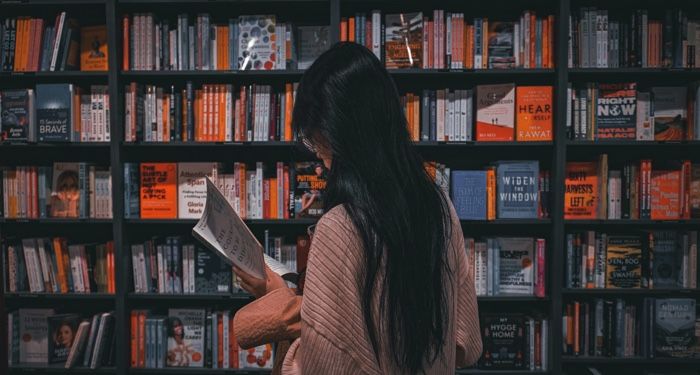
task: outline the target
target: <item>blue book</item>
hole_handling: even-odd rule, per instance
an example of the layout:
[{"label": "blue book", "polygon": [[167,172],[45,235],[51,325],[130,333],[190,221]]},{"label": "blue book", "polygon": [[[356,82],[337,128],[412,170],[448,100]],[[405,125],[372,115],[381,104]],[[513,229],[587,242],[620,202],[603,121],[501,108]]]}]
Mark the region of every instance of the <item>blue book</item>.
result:
[{"label": "blue book", "polygon": [[70,142],[73,123],[73,108],[72,104],[73,92],[73,84],[36,84],[36,116],[38,127],[38,140],[41,142]]},{"label": "blue book", "polygon": [[451,173],[451,188],[453,204],[459,218],[463,220],[485,220],[487,216],[486,199],[487,201],[487,184],[486,171],[466,171],[458,170]]},{"label": "blue book", "polygon": [[497,163],[497,217],[500,219],[521,219],[526,218],[533,219],[538,217],[539,187],[539,168],[538,161],[505,161]]},{"label": "blue book", "polygon": [[125,185],[124,192],[124,214],[125,218],[139,218],[140,214],[139,189],[139,164],[135,163],[124,163],[124,181]]}]

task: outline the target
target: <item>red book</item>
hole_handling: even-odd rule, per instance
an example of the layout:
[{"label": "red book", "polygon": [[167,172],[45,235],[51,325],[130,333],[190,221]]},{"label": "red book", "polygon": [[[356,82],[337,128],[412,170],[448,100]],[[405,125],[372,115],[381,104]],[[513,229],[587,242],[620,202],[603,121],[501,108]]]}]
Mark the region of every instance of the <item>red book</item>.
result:
[{"label": "red book", "polygon": [[680,219],[681,181],[681,171],[677,170],[664,170],[660,171],[651,171],[651,220],[676,220]]},{"label": "red book", "polygon": [[216,350],[217,350],[217,358],[218,368],[223,368],[223,353],[224,348],[223,337],[224,337],[223,332],[223,321],[224,317],[222,313],[218,312],[220,313],[216,313],[217,320],[216,325],[217,323],[217,334],[219,339]]},{"label": "red book", "polygon": [[289,166],[284,166],[283,175],[283,205],[284,219],[290,219],[289,215],[290,183]]},{"label": "red book", "polygon": [[146,313],[142,311],[138,315],[138,342],[137,367],[141,368],[145,367],[145,325]]},{"label": "red book", "polygon": [[691,160],[684,160],[682,166],[681,173],[681,177],[680,194],[681,202],[680,215],[681,219],[691,219],[690,191],[691,173]]},{"label": "red book", "polygon": [[537,239],[536,244],[536,251],[537,273],[535,281],[535,293],[536,297],[545,298],[545,246],[546,244],[545,239]]},{"label": "red book", "polygon": [[122,51],[123,55],[122,66],[123,71],[128,71],[130,68],[129,64],[130,58],[130,39],[129,41],[130,32],[129,15],[124,15],[122,19],[122,36],[123,46]]},{"label": "red book", "polygon": [[229,367],[233,369],[239,368],[239,348],[234,331],[233,316],[231,316],[230,321],[228,326],[229,328]]},{"label": "red book", "polygon": [[139,341],[138,336],[138,311],[131,311],[130,316],[130,341],[131,345],[130,349],[130,363],[132,368],[138,367],[138,345]]},{"label": "red book", "polygon": [[263,219],[269,219],[271,218],[270,199],[270,180],[269,178],[265,178],[264,180],[263,178]]}]

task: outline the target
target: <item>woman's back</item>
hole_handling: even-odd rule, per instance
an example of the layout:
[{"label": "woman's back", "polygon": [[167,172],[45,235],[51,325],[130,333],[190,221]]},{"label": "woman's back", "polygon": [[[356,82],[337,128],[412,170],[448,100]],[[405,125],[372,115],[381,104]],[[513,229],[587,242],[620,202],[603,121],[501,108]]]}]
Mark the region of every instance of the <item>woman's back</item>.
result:
[{"label": "woman's back", "polygon": [[[297,373],[302,368],[306,374],[396,374],[401,372],[393,364],[386,326],[378,316],[378,307],[381,302],[379,289],[375,289],[373,309],[375,320],[379,323],[375,333],[379,340],[379,364],[377,362],[363,317],[361,283],[364,265],[362,243],[345,208],[340,204],[327,212],[319,221],[312,241],[301,313],[302,323],[301,340],[297,340],[288,354],[282,373]],[[427,374],[441,374],[454,373],[455,366],[461,366],[475,362],[481,352],[481,341],[472,272],[467,265],[463,236],[459,221],[450,204],[452,230],[446,242],[449,250],[445,254],[450,275],[445,275],[445,293],[447,310],[444,347],[435,362],[424,366]],[[383,274],[383,269],[379,268],[377,288]]]}]

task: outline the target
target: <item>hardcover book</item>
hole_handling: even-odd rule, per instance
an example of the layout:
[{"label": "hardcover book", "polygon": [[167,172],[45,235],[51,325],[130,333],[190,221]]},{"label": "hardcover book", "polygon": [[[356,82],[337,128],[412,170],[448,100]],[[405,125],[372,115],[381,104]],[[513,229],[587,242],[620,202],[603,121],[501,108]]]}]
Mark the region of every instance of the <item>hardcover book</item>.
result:
[{"label": "hardcover book", "polygon": [[23,141],[25,142],[30,140],[30,129],[34,129],[34,97],[33,90],[2,90],[0,93],[0,140],[17,141]]},{"label": "hardcover book", "polygon": [[54,314],[54,309],[35,309],[19,309],[19,336],[21,339],[19,342],[19,363],[35,363],[46,364],[48,360],[48,317]]},{"label": "hardcover book", "polygon": [[654,352],[656,356],[663,357],[687,357],[691,356],[692,345],[697,339],[695,335],[696,308],[694,299],[686,298],[669,298],[667,299],[656,299],[655,304],[654,339]]},{"label": "hardcover book", "polygon": [[58,315],[53,315],[48,317],[48,330],[49,334],[48,345],[48,349],[49,363],[65,363],[72,348],[77,331],[79,322],[79,318],[77,314],[62,314]]},{"label": "hardcover book", "polygon": [[213,181],[217,180],[218,163],[178,162],[178,218],[189,218],[200,219],[205,206],[207,189],[206,184],[206,177],[210,177]]},{"label": "hardcover book", "polygon": [[514,120],[515,90],[514,84],[509,84],[487,85],[481,85],[477,86],[477,123],[476,128],[477,130],[476,141],[512,141],[514,138]]},{"label": "hardcover book", "polygon": [[421,11],[416,13],[409,13],[387,14],[385,17],[385,61],[387,69],[406,68],[421,68],[423,59],[423,15]]},{"label": "hardcover book", "polygon": [[652,280],[653,288],[660,289],[673,289],[681,287],[682,283],[680,270],[682,262],[682,252],[679,245],[678,233],[675,231],[655,231],[651,233],[652,239],[650,249],[653,253],[649,257],[653,259]]},{"label": "hardcover book", "polygon": [[641,284],[642,273],[641,269],[642,263],[642,250],[640,238],[636,236],[624,236],[608,235],[606,262],[606,288],[639,288]]},{"label": "hardcover book", "polygon": [[240,70],[274,70],[277,59],[276,50],[275,29],[276,19],[274,15],[252,15],[239,17],[238,38],[238,65]]},{"label": "hardcover book", "polygon": [[38,130],[38,140],[41,142],[70,142],[72,130],[74,125],[73,121],[74,117],[73,100],[73,84],[36,84],[36,111]]},{"label": "hardcover book", "polygon": [[689,198],[690,204],[691,218],[700,218],[700,164],[695,164],[691,166],[690,196]]},{"label": "hardcover book", "polygon": [[652,87],[653,99],[654,131],[654,139],[658,141],[683,140],[685,136],[685,132],[687,123],[686,96],[686,87]]},{"label": "hardcover book", "polygon": [[486,171],[461,171],[457,170],[452,172],[451,178],[452,188],[452,200],[456,211],[459,218],[463,220],[483,220],[487,219],[486,214]]},{"label": "hardcover book", "polygon": [[274,363],[274,354],[272,344],[264,344],[245,350],[239,350],[239,363],[241,368],[252,368],[271,369]]},{"label": "hardcover book", "polygon": [[231,291],[232,279],[231,267],[220,259],[217,255],[213,253],[208,249],[197,246],[196,251],[195,288],[195,293],[228,293]]},{"label": "hardcover book", "polygon": [[552,108],[552,94],[553,90],[552,86],[517,86],[516,91],[517,121],[516,124],[516,141],[550,141],[553,139],[552,132],[553,125]]},{"label": "hardcover book", "polygon": [[329,26],[297,26],[297,32],[299,43],[299,59],[297,65],[297,69],[308,69],[317,58],[330,47]]},{"label": "hardcover book", "polygon": [[505,161],[497,163],[497,216],[499,219],[530,218],[538,218],[539,186],[539,165],[538,161]]},{"label": "hardcover book", "polygon": [[141,218],[177,218],[177,163],[142,163],[140,170],[140,208]]},{"label": "hardcover book", "polygon": [[293,204],[295,217],[320,217],[323,213],[323,196],[326,186],[327,171],[321,162],[296,162],[294,172],[294,195]]},{"label": "hardcover book", "polygon": [[636,108],[637,104],[636,87],[636,83],[602,83],[598,85],[598,94],[596,98],[596,139],[636,139]]},{"label": "hardcover book", "polygon": [[204,359],[205,309],[176,309],[170,308],[168,314],[167,361],[167,367],[203,367]]},{"label": "hardcover book", "polygon": [[533,295],[534,289],[534,243],[533,238],[516,238],[500,237],[495,239],[498,247],[499,257],[499,294],[522,295]]},{"label": "hardcover book", "polygon": [[96,26],[82,27],[80,31],[81,36],[80,67],[81,71],[108,71],[108,55],[107,32],[106,24]]},{"label": "hardcover book", "polygon": [[676,220],[680,219],[681,187],[681,170],[652,170],[651,175],[651,220]]},{"label": "hardcover book", "polygon": [[565,219],[569,220],[586,219],[593,219],[597,218],[598,197],[598,185],[597,162],[568,162],[566,168],[565,191],[565,204],[564,211]]},{"label": "hardcover book", "polygon": [[500,22],[494,21],[488,23],[488,68],[493,69],[511,69],[515,67],[514,44],[514,26],[513,22]]},{"label": "hardcover book", "polygon": [[50,217],[64,217],[75,218],[79,217],[79,213],[81,200],[81,195],[79,169],[79,163],[54,163],[53,172],[53,187],[50,199]]},{"label": "hardcover book", "polygon": [[506,315],[498,315],[486,314],[482,320],[482,328],[483,350],[480,367],[491,369],[511,370],[524,368],[525,346],[524,333],[525,327],[525,320],[523,316],[514,314]]}]

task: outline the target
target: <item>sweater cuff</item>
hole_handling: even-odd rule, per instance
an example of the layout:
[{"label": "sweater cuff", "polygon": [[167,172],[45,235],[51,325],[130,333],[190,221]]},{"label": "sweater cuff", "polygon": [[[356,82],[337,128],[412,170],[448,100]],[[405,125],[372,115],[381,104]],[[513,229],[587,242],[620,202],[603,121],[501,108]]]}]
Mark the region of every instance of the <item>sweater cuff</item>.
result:
[{"label": "sweater cuff", "polygon": [[301,320],[300,315],[302,297],[296,295],[292,289],[286,288],[279,288],[253,301],[237,311],[234,317],[234,332],[241,348],[246,349],[268,343],[288,340],[290,341],[300,337]]}]

